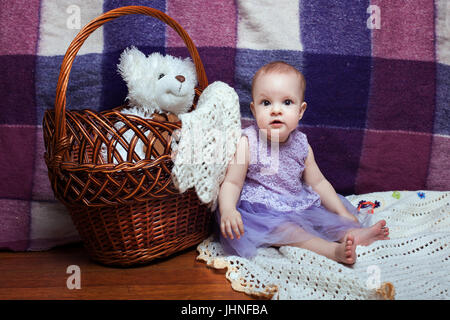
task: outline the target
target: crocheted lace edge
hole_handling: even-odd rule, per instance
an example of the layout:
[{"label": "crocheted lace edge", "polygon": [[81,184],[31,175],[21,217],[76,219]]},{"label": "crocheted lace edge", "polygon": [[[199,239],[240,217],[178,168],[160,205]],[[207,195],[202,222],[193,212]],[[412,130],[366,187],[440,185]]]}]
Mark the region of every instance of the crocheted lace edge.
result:
[{"label": "crocheted lace edge", "polygon": [[[219,270],[226,269],[226,278],[231,284],[232,289],[238,292],[242,292],[248,295],[260,298],[272,299],[274,295],[278,292],[278,285],[271,285],[257,284],[255,285],[246,283],[245,279],[241,276],[235,279],[234,280],[234,275],[240,273],[235,266],[231,265],[229,261],[221,257],[213,258],[211,253],[207,248],[198,246],[197,251],[199,254],[196,259],[197,260],[205,262],[207,266]],[[382,300],[395,300],[395,286],[390,282],[383,282],[380,287],[376,291],[376,295]],[[205,240],[206,245],[211,242],[210,238]]]}]

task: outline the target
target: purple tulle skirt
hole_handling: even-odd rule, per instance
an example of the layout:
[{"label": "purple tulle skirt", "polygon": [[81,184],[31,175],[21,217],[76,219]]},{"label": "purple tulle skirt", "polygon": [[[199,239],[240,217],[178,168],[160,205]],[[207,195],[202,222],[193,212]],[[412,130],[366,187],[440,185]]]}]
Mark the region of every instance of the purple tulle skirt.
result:
[{"label": "purple tulle skirt", "polygon": [[[240,200],[237,206],[237,210],[241,213],[242,219],[244,226],[244,233],[238,240],[235,236],[232,241],[229,237],[224,238],[220,231],[220,213],[218,208],[215,213],[216,217],[216,237],[220,237],[220,241],[225,252],[228,254],[236,255],[248,258],[255,256],[258,248],[263,247],[287,245],[305,241],[314,237],[318,237],[330,241],[337,241],[343,238],[349,229],[360,228],[360,224],[347,218],[342,217],[329,211],[322,206],[312,206],[304,210],[280,211],[269,208],[265,205],[260,203],[252,203]],[[348,211],[357,217],[358,211],[345,197],[338,195]]]}]

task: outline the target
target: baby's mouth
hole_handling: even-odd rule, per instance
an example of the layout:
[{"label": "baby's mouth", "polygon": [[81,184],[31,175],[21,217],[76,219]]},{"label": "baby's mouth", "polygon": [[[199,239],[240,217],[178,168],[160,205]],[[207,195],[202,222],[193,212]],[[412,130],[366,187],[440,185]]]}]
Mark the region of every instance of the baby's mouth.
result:
[{"label": "baby's mouth", "polygon": [[274,120],[270,122],[270,125],[280,125],[284,123],[280,120]]}]

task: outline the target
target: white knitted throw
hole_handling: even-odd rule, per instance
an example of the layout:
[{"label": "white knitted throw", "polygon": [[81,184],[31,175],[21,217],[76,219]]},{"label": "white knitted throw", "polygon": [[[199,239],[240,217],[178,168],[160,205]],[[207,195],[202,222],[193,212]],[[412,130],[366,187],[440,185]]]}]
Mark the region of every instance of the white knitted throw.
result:
[{"label": "white knitted throw", "polygon": [[219,269],[227,268],[226,277],[231,283],[233,289],[252,295],[275,299],[394,299],[450,299],[450,192],[428,191],[403,191],[401,192],[380,192],[346,197],[356,206],[361,201],[379,202],[379,206],[375,211],[372,222],[385,219],[390,230],[390,240],[377,241],[366,247],[360,246],[356,247],[357,262],[351,267],[338,263],[308,250],[286,246],[279,248],[259,248],[257,256],[250,260],[236,256],[226,256],[219,242],[214,242],[212,236],[197,246],[199,254],[198,259],[206,262],[208,266]]},{"label": "white knitted throw", "polygon": [[234,89],[225,83],[217,81],[208,86],[200,96],[196,109],[190,112],[179,115],[182,125],[179,142],[172,141],[172,150],[176,155],[172,172],[172,179],[176,187],[182,192],[194,187],[197,195],[202,202],[209,205],[212,211],[216,209],[217,199],[221,183],[224,179],[227,167],[236,152],[237,144],[241,136],[240,108],[238,96]]}]

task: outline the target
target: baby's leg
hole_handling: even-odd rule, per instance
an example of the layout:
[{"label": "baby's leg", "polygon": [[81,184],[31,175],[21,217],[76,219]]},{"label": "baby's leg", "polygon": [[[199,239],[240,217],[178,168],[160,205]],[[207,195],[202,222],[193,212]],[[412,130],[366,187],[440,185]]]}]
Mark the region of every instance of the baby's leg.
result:
[{"label": "baby's leg", "polygon": [[302,242],[290,244],[289,245],[298,247],[306,249],[317,253],[335,261],[344,263],[345,264],[354,264],[356,260],[356,246],[353,234],[347,234],[343,242],[340,243],[332,242],[316,237],[310,239]]}]

